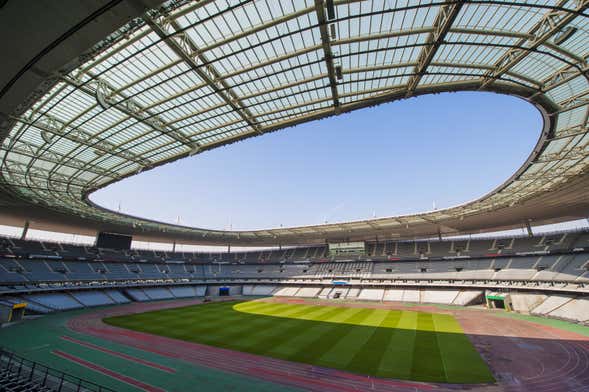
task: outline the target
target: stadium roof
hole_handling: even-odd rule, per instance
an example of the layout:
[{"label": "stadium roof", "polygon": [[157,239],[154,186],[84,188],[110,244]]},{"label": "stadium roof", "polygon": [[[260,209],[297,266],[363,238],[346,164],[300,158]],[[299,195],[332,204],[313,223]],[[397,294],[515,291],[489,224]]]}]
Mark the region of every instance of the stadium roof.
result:
[{"label": "stadium roof", "polygon": [[[90,14],[82,21],[102,23],[103,31],[116,13],[110,35],[76,29],[65,37],[80,44],[67,46],[69,56],[60,66],[44,64],[42,79],[17,106],[0,106],[6,118],[2,124],[4,139],[0,153],[5,222],[35,219],[39,228],[60,228],[64,230],[109,230],[134,233],[137,237],[198,243],[269,244],[307,243],[336,240],[456,234],[522,226],[526,222],[547,223],[588,216],[589,112],[589,17],[587,0],[482,1],[318,0],[169,1],[144,13],[140,6],[153,6],[153,2],[129,1],[131,11],[121,17],[112,1]],[[124,215],[96,206],[88,200],[88,194],[109,184],[175,160],[261,134],[374,105],[428,93],[465,90],[490,91],[519,96],[539,108],[545,125],[538,144],[524,165],[499,188],[477,200],[461,206],[414,215],[314,226],[248,231],[222,231],[178,226]],[[0,98],[19,87],[19,78],[44,59],[36,56],[2,87]],[[50,41],[45,52],[57,51],[65,39]],[[4,28],[17,29],[14,22],[4,20]],[[10,1],[4,8],[21,7]]]}]

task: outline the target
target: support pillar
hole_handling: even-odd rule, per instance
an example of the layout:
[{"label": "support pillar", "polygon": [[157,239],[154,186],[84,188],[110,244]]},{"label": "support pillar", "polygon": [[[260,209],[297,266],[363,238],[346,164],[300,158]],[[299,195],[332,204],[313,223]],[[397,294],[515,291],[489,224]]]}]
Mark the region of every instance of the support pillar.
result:
[{"label": "support pillar", "polygon": [[173,243],[172,252],[175,253],[176,251],[176,241],[173,241]]},{"label": "support pillar", "polygon": [[27,220],[24,225],[23,228],[20,239],[23,240],[25,240],[27,235],[30,224],[31,223]]},{"label": "support pillar", "polygon": [[228,242],[227,253],[231,253],[231,244],[229,243]]},{"label": "support pillar", "polygon": [[533,232],[531,227],[530,222],[529,220],[526,220],[525,224],[527,232],[529,237],[533,237]]}]

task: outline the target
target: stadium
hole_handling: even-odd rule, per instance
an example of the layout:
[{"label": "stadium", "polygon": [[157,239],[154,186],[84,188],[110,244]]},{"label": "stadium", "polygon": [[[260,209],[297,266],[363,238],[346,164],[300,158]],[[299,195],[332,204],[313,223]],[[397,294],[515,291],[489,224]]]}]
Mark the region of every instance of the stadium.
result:
[{"label": "stadium", "polygon": [[[0,31],[3,35],[0,68],[0,226],[15,229],[0,239],[0,391],[450,391],[589,391],[589,229],[565,225],[589,218],[589,0],[167,0],[24,1],[0,0]],[[541,115],[541,131],[524,163],[495,189],[473,200],[443,209],[357,220],[239,230],[170,223],[104,207],[90,198],[96,192],[181,160],[198,159],[221,147],[231,150],[265,134],[279,135],[335,117],[349,122],[354,113],[427,95],[464,92],[492,93],[516,98]],[[92,238],[91,244],[34,238],[33,231]],[[564,230],[542,231],[538,227],[561,224]],[[143,249],[138,243],[162,244],[162,249]],[[248,209],[248,203],[234,199],[238,209]]]}]

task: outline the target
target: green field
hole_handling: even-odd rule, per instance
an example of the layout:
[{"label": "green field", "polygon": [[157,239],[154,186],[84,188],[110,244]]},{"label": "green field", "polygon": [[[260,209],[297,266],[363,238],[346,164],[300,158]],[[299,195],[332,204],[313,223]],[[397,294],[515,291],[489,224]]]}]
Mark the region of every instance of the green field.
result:
[{"label": "green field", "polygon": [[173,338],[293,361],[308,363],[373,376],[435,382],[462,383],[485,383],[494,381],[492,374],[455,319],[449,315],[407,311],[296,304],[256,301],[233,301],[213,303],[109,318],[104,321],[112,325]]}]

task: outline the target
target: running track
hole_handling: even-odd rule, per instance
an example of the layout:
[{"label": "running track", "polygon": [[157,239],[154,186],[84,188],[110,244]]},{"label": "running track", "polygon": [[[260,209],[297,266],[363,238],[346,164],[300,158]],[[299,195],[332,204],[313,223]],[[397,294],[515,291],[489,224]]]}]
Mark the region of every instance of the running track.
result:
[{"label": "running track", "polygon": [[[137,313],[153,310],[198,304],[201,300],[180,300],[163,303],[135,303],[108,309],[102,309],[75,317],[68,321],[68,327],[73,331],[90,335],[167,357],[183,360],[197,365],[255,377],[275,383],[297,387],[311,391],[339,391],[343,392],[362,391],[448,391],[467,390],[471,391],[546,392],[589,392],[589,337],[558,329],[521,320],[499,317],[488,311],[460,309],[444,310],[431,306],[415,306],[408,308],[396,303],[374,304],[340,304],[344,306],[355,306],[420,310],[428,312],[453,314],[491,368],[498,381],[498,385],[459,385],[424,383],[370,377],[353,374],[347,372],[287,361],[198,344],[119,328],[104,324],[102,318],[110,316]],[[275,298],[271,301],[283,301]]]}]

